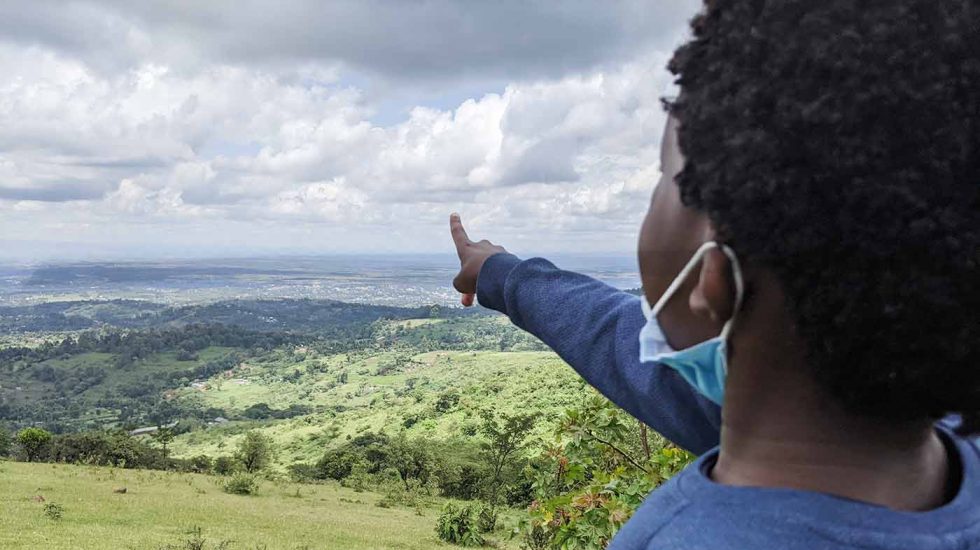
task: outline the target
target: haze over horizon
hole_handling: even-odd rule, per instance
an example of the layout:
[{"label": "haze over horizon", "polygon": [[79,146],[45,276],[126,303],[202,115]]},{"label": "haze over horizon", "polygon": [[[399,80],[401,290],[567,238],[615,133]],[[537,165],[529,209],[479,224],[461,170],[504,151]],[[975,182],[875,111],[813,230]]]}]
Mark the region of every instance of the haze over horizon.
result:
[{"label": "haze over horizon", "polygon": [[0,261],[24,261],[176,258],[355,253],[438,253],[452,250],[446,228],[448,213],[459,210],[473,237],[491,239],[517,251],[629,255],[658,172],[659,143],[664,117],[659,99],[673,89],[665,65],[699,4],[692,0],[554,3],[505,1],[496,3],[347,1],[339,2],[288,1],[269,11],[259,2],[120,2],[111,0],[64,3],[45,1],[0,5],[0,157]]}]

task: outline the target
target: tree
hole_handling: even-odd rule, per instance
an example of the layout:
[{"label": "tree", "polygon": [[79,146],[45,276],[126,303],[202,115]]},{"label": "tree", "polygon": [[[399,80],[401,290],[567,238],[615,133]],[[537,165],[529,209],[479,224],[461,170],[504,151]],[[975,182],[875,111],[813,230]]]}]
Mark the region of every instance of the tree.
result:
[{"label": "tree", "polygon": [[156,431],[151,434],[151,438],[161,445],[163,452],[165,458],[168,452],[167,446],[172,442],[175,437],[174,429],[167,427],[158,427],[157,431]]},{"label": "tree", "polygon": [[0,427],[0,457],[6,456],[9,454],[11,442],[11,437],[9,432],[4,428]]},{"label": "tree", "polygon": [[246,472],[251,473],[259,472],[268,467],[274,455],[274,445],[271,438],[257,431],[252,430],[246,433],[244,438],[241,442],[235,455],[238,460]]},{"label": "tree", "polygon": [[526,447],[529,434],[534,425],[537,415],[533,414],[501,414],[499,420],[491,410],[485,410],[481,413],[483,420],[480,430],[487,440],[483,445],[483,455],[490,468],[488,499],[490,505],[489,514],[492,519],[488,523],[489,530],[493,529],[496,516],[496,508],[499,502],[500,491],[505,483],[504,470],[521,451]]},{"label": "tree", "polygon": [[17,442],[24,450],[29,463],[41,457],[43,451],[50,441],[52,437],[51,433],[41,428],[32,427],[23,429],[17,434]]}]

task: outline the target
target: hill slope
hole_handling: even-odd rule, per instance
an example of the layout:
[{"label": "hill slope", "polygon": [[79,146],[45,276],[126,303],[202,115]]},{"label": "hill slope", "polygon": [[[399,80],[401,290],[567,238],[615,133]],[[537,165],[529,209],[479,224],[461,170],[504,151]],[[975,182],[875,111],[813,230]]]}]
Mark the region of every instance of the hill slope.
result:
[{"label": "hill slope", "polygon": [[[215,484],[220,478],[190,474],[63,465],[16,463],[1,463],[0,488],[0,547],[5,549],[94,550],[189,548],[188,542],[198,538],[194,528],[201,526],[200,536],[206,548],[247,549],[369,549],[394,548],[420,550],[448,547],[437,540],[432,528],[439,504],[435,501],[418,516],[412,509],[376,507],[379,495],[347,489],[334,485],[301,485],[265,482],[256,496],[227,495]],[[63,517],[54,520],[45,514],[45,505],[54,503],[63,508]],[[116,487],[126,487],[125,495],[112,492]]]}]

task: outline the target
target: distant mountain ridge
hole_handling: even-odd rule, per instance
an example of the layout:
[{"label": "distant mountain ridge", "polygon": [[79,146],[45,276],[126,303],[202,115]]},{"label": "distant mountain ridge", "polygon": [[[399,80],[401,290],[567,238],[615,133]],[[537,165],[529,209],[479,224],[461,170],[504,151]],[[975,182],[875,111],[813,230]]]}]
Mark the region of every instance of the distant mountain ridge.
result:
[{"label": "distant mountain ridge", "polygon": [[24,281],[24,285],[35,286],[52,284],[58,285],[101,283],[149,282],[185,277],[206,277],[248,275],[275,275],[279,276],[301,274],[305,272],[292,270],[213,266],[203,267],[176,266],[115,265],[109,264],[79,264],[77,265],[60,265],[40,267],[33,270],[30,276]]}]

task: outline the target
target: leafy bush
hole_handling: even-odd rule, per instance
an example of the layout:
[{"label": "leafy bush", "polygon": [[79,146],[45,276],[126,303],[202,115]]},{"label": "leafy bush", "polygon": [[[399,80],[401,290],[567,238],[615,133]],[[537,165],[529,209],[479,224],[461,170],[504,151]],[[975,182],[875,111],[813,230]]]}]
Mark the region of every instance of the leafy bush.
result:
[{"label": "leafy bush", "polygon": [[448,390],[439,395],[435,402],[434,406],[435,410],[441,413],[444,413],[449,411],[456,407],[460,399],[460,393],[456,390]]},{"label": "leafy bush", "polygon": [[349,476],[355,465],[363,461],[362,455],[354,450],[347,448],[333,449],[326,451],[314,467],[315,473],[315,477],[319,479],[330,479],[341,480]]},{"label": "leafy bush", "polygon": [[252,495],[257,494],[259,486],[258,480],[256,476],[245,472],[241,472],[233,475],[224,483],[223,490],[229,494],[246,495]]},{"label": "leafy bush", "polygon": [[494,506],[487,504],[483,504],[479,509],[477,517],[477,526],[480,532],[489,533],[493,531],[496,527],[498,519],[498,515]]},{"label": "leafy bush", "polygon": [[301,462],[295,462],[287,467],[287,472],[290,479],[295,482],[302,483],[309,483],[317,478],[317,468],[313,465]]},{"label": "leafy bush", "polygon": [[234,457],[228,456],[220,456],[214,459],[212,468],[214,473],[220,475],[230,475],[240,471],[241,466]]},{"label": "leafy bush", "polygon": [[38,460],[49,443],[52,437],[51,433],[41,428],[33,427],[29,427],[19,431],[16,437],[17,443],[21,446],[26,456],[27,461],[30,462]]},{"label": "leafy bush", "polygon": [[397,472],[390,470],[389,475],[381,474],[380,489],[384,496],[378,503],[379,507],[389,508],[398,504],[413,508],[419,516],[423,515],[424,510],[429,501],[433,490],[429,487],[425,486],[417,479],[410,479],[403,481],[399,478]]},{"label": "leafy bush", "polygon": [[449,501],[443,508],[436,525],[436,534],[443,541],[458,545],[472,547],[485,545],[485,541],[479,531],[477,523],[477,514],[472,506],[459,506]]},{"label": "leafy bush", "polygon": [[487,466],[475,460],[463,460],[455,455],[441,470],[439,474],[439,487],[443,496],[456,499],[471,500],[478,498],[484,489],[486,480],[490,473]]},{"label": "leafy bush", "polygon": [[349,476],[344,479],[341,483],[344,486],[352,489],[356,492],[362,492],[369,489],[371,484],[371,478],[364,463],[358,462],[352,468]]},{"label": "leafy bush", "polygon": [[567,410],[559,425],[557,441],[546,448],[530,468],[534,480],[535,498],[518,528],[526,548],[596,549],[605,547],[615,534],[630,517],[648,493],[689,464],[693,456],[669,445],[659,436],[649,434],[646,428],[606,400],[597,395],[580,408]]},{"label": "leafy bush", "polygon": [[210,457],[206,455],[199,455],[189,459],[189,469],[196,473],[210,473],[212,468],[212,461]]},{"label": "leafy bush", "polygon": [[64,513],[64,509],[61,505],[51,502],[53,503],[46,503],[43,510],[46,517],[53,520],[58,520],[62,518]]}]

